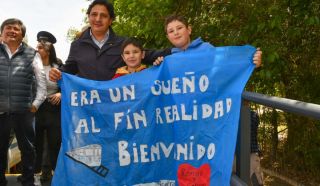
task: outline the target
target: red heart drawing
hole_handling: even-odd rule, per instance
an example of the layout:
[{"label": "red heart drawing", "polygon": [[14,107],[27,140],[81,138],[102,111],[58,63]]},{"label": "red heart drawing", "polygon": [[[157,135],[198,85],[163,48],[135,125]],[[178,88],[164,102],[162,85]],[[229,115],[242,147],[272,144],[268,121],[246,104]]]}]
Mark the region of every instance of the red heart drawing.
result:
[{"label": "red heart drawing", "polygon": [[211,170],[209,164],[205,164],[201,166],[198,168],[191,166],[193,165],[187,164],[186,163],[184,164],[179,165],[178,172],[178,182],[179,186],[195,186],[193,185],[200,186],[210,186],[210,174]]}]

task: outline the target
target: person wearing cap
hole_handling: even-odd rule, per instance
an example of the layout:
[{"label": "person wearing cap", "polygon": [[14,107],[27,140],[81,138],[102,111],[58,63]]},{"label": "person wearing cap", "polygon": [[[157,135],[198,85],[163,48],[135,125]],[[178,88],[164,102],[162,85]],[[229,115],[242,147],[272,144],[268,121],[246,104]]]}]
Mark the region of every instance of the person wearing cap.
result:
[{"label": "person wearing cap", "polygon": [[7,155],[9,144],[10,131],[13,129],[15,133],[19,148],[21,152],[22,170],[22,184],[26,186],[30,186],[34,185],[34,168],[35,154],[34,141],[35,135],[34,126],[34,114],[46,97],[46,90],[45,75],[40,55],[32,48],[22,41],[26,32],[26,28],[21,20],[15,18],[11,18],[4,21],[0,26],[2,39],[0,46],[0,124],[0,185],[2,186],[7,184],[5,173],[7,166]]},{"label": "person wearing cap", "polygon": [[[47,98],[42,104],[39,108],[35,115],[36,117],[35,128],[36,134],[35,145],[36,151],[35,174],[35,185],[41,185],[40,179],[43,181],[47,181],[43,178],[52,176],[51,171],[55,169],[56,164],[59,151],[61,143],[61,131],[60,108],[61,94],[58,87],[57,83],[49,80],[49,72],[51,68],[59,68],[62,64],[61,60],[57,58],[54,45],[53,44],[57,41],[55,37],[50,32],[44,31],[40,31],[37,35],[37,50],[41,57],[44,68],[46,76]],[[51,165],[48,171],[48,167],[44,167],[46,157],[43,156],[46,154],[49,156],[49,164]],[[45,149],[47,153],[44,153]]]},{"label": "person wearing cap", "polygon": [[40,42],[49,42],[51,44],[55,44],[57,41],[54,35],[49,32],[45,31],[41,31],[37,33],[37,41]]},{"label": "person wearing cap", "polygon": [[[82,35],[71,44],[69,55],[64,65],[59,69],[52,69],[50,72],[50,79],[55,82],[61,78],[61,71],[72,74],[76,74],[83,78],[95,80],[111,80],[118,68],[126,65],[125,64],[121,56],[122,51],[121,46],[125,38],[117,36],[111,27],[112,23],[115,18],[114,8],[112,4],[105,0],[94,0],[89,6],[87,10],[87,14],[90,27],[85,30]],[[152,64],[155,59],[160,56],[165,56],[171,53],[170,49],[164,49],[166,50],[152,51],[146,51],[146,54],[143,63],[148,64]]]}]

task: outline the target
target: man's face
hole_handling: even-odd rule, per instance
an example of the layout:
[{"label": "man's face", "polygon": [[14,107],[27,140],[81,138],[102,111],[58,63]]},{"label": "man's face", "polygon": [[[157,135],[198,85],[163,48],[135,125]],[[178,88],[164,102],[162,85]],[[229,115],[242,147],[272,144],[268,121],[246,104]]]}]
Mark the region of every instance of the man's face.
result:
[{"label": "man's face", "polygon": [[108,30],[113,21],[110,16],[109,12],[105,6],[97,4],[92,8],[90,13],[88,17],[91,28],[93,34],[105,34]]},{"label": "man's face", "polygon": [[4,28],[1,36],[4,43],[9,44],[15,43],[17,44],[21,43],[23,39],[21,25],[17,24],[11,24],[4,26]]}]

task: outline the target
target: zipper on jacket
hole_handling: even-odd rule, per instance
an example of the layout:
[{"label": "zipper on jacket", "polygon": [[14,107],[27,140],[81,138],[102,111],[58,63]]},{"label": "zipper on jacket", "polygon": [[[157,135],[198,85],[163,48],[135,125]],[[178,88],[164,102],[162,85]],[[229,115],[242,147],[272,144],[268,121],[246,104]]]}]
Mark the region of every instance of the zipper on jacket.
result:
[{"label": "zipper on jacket", "polygon": [[18,51],[11,56],[11,57],[10,59],[8,54],[7,53],[8,57],[9,66],[8,69],[8,104],[9,108],[8,109],[10,113],[12,111],[11,100],[11,93],[12,81],[11,77],[12,79],[12,74],[11,72],[13,59],[19,54],[22,53],[22,48],[24,48],[23,45],[19,47]]},{"label": "zipper on jacket", "polygon": [[11,98],[10,100],[11,96],[11,75],[12,61],[11,59],[8,59],[9,64],[8,67],[8,97],[7,95],[8,101],[8,112],[11,112]]}]

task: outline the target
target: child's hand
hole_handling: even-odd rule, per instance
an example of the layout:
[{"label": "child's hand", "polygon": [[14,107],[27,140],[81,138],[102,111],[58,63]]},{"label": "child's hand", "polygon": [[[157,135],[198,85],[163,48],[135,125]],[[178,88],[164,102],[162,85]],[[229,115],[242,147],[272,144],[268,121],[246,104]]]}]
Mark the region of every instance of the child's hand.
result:
[{"label": "child's hand", "polygon": [[155,66],[158,66],[159,65],[163,62],[164,58],[163,56],[159,57],[153,62],[154,67]]},{"label": "child's hand", "polygon": [[261,52],[260,48],[257,48],[256,52],[255,53],[253,58],[253,62],[256,66],[256,68],[260,67],[262,64],[262,50]]}]

